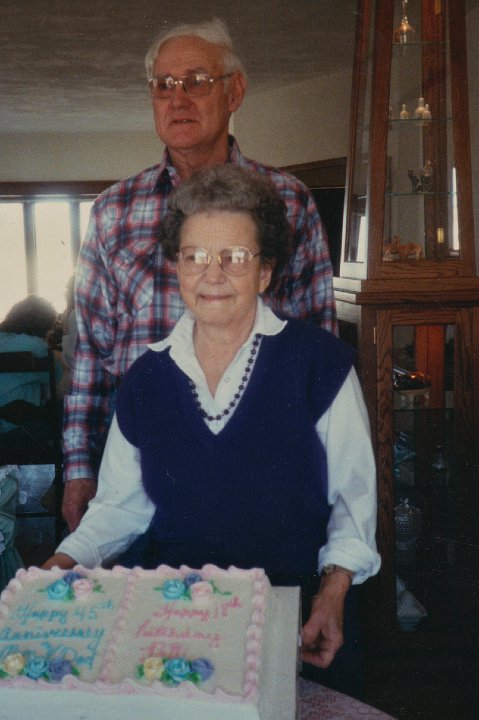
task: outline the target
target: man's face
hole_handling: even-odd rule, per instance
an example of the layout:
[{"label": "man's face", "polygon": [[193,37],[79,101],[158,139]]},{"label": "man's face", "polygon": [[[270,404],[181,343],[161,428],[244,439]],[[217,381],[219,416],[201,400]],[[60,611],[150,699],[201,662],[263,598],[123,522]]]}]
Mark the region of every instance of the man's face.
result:
[{"label": "man's face", "polygon": [[[197,98],[188,96],[181,85],[176,86],[173,96],[167,99],[152,98],[156,131],[159,137],[171,151],[204,150],[207,154],[222,146],[226,147],[226,142],[230,114],[241,104],[244,88],[237,72],[230,80],[230,86],[225,93],[226,80],[213,83],[209,95]],[[193,71],[207,72],[212,78],[223,74],[222,54],[220,48],[207,42],[200,38],[186,36],[171,39],[165,43],[158,56],[154,66],[153,75],[170,75],[177,79]]]}]

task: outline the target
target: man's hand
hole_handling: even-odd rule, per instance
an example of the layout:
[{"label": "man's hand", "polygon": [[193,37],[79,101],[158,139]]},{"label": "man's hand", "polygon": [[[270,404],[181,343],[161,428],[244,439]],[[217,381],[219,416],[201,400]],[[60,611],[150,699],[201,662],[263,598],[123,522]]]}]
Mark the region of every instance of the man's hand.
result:
[{"label": "man's hand", "polygon": [[89,501],[96,495],[96,481],[89,479],[77,479],[68,481],[64,485],[64,491],[62,509],[63,516],[68,525],[70,532],[73,532],[78,526],[87,509]]},{"label": "man's hand", "polygon": [[336,653],[343,644],[343,623],[344,601],[350,585],[350,580],[345,574],[335,573],[321,578],[321,588],[313,600],[310,618],[302,628],[302,642],[303,646],[302,657],[303,661],[323,669],[327,668],[331,663]]}]

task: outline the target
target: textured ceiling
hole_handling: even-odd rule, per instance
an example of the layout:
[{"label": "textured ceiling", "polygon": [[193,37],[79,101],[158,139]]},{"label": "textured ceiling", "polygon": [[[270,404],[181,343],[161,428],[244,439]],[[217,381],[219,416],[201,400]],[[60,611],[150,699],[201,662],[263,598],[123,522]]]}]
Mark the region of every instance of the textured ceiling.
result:
[{"label": "textured ceiling", "polygon": [[19,132],[79,131],[91,132],[151,129],[151,118],[142,60],[150,42],[159,31],[185,21],[198,21],[218,16],[227,22],[236,45],[245,62],[250,85],[249,93],[260,92],[263,87],[273,88],[351,66],[353,53],[356,0],[202,0],[38,0],[1,0],[0,41],[0,133]]}]

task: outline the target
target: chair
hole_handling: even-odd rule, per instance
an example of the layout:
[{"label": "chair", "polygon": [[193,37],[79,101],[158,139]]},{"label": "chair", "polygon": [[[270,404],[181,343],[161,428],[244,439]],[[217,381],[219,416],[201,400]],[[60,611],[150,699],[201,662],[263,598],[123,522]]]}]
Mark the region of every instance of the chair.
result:
[{"label": "chair", "polygon": [[16,478],[11,474],[11,466],[7,466],[0,468],[0,592],[4,590],[10,580],[15,577],[17,570],[23,567],[23,562],[15,546],[16,526],[16,515],[18,488]]},{"label": "chair", "polygon": [[[10,448],[6,447],[0,448],[0,466],[7,465],[54,465],[54,477],[52,485],[54,497],[53,508],[40,511],[17,511],[17,517],[54,517],[55,543],[59,543],[62,537],[63,523],[61,511],[62,494],[63,490],[60,411],[57,397],[55,359],[53,351],[49,349],[47,356],[39,358],[29,352],[10,352],[0,353],[0,373],[43,372],[48,372],[50,396],[46,404],[39,407],[22,403],[22,422],[40,419],[46,421],[51,429],[48,442],[42,443],[34,441],[26,441],[23,446]],[[0,408],[1,416],[9,420],[9,412],[16,403],[11,403]]]}]

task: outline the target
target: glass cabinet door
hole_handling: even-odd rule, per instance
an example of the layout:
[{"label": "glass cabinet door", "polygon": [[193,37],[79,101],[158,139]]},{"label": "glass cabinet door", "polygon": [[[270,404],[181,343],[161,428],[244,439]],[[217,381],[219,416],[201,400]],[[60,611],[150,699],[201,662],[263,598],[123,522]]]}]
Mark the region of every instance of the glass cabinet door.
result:
[{"label": "glass cabinet door", "polygon": [[453,141],[450,59],[450,46],[448,28],[448,2],[428,2],[429,10],[423,14],[422,0],[403,0],[396,4],[392,47],[387,155],[388,159],[383,261],[398,262],[408,260],[439,259],[459,256],[460,250],[457,216],[457,188]]},{"label": "glass cabinet door", "polygon": [[397,629],[402,632],[443,632],[446,623],[449,632],[461,625],[463,616],[461,609],[468,582],[467,573],[474,564],[473,555],[477,553],[470,529],[474,527],[473,504],[470,492],[470,439],[465,428],[463,390],[469,381],[463,357],[458,352],[458,339],[462,334],[462,328],[453,311],[431,315],[428,323],[405,318],[390,324],[391,341],[390,366],[392,451],[391,468],[391,492],[393,507],[394,540],[392,564],[395,568]]},{"label": "glass cabinet door", "polygon": [[472,197],[464,13],[463,0],[359,0],[357,41],[353,76],[351,150],[348,169],[341,276],[362,279],[432,278],[474,275],[471,263],[473,240]]},{"label": "glass cabinet door", "polygon": [[[443,590],[445,580],[457,561],[456,542],[454,444],[454,325],[403,325],[393,327],[394,447],[393,467],[395,515],[395,543],[397,586],[397,617],[399,628],[406,631],[414,630],[427,617],[430,623],[444,620],[447,612],[447,600]],[[446,601],[446,608],[437,606]]]}]

